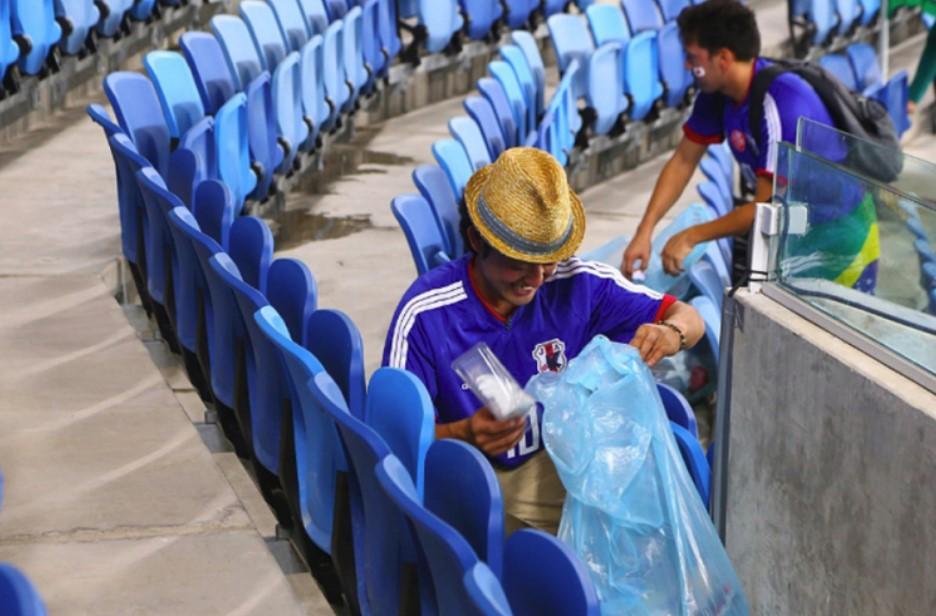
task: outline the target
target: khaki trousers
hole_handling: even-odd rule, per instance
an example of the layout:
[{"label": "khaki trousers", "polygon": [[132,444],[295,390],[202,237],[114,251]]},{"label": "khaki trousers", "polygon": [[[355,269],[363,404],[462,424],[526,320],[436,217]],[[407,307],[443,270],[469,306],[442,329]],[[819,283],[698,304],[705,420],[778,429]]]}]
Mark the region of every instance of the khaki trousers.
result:
[{"label": "khaki trousers", "polygon": [[494,468],[501,487],[505,513],[505,531],[507,536],[522,528],[533,527],[556,535],[566,492],[557,474],[551,459],[546,451],[542,450],[534,455],[522,465],[515,469],[507,470]]}]

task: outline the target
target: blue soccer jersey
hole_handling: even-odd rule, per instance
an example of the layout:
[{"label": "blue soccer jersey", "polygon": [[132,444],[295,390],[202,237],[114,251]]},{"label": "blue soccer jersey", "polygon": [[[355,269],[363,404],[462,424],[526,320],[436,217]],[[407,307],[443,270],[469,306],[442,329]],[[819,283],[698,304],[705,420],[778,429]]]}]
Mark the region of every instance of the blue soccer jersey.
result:
[{"label": "blue soccer jersey", "polygon": [[[411,370],[424,383],[435,406],[437,423],[450,423],[470,416],[483,405],[451,368],[451,362],[478,342],[485,342],[522,387],[536,373],[562,370],[595,335],[603,334],[616,341],[629,342],[641,324],[658,321],[675,299],[627,281],[617,269],[600,263],[573,258],[558,264],[555,273],[545,281],[530,303],[516,309],[509,319],[504,319],[486,304],[473,286],[469,273],[474,255],[468,254],[459,259],[429,271],[412,284],[402,299],[393,317],[384,349],[383,365]],[[539,418],[532,412],[527,432],[517,447],[493,459],[502,467],[516,467],[541,448]]]}]

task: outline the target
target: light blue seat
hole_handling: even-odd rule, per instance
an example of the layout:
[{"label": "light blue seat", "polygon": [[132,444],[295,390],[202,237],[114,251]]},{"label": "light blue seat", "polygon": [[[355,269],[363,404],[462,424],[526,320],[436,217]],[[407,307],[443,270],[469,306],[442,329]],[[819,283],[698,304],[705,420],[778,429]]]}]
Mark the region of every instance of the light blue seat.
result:
[{"label": "light blue seat", "polygon": [[[100,11],[92,0],[55,0],[54,4],[56,16],[63,29],[62,39],[59,44],[63,53],[70,55],[76,55],[93,50],[93,43],[89,40],[89,36],[100,19]],[[0,50],[0,78],[2,78],[4,62]],[[3,15],[4,10],[0,8],[0,19],[6,19]],[[2,35],[3,26],[0,26],[0,39]],[[0,49],[4,43],[0,41]]]},{"label": "light blue seat", "polygon": [[238,273],[244,282],[264,294],[267,287],[267,275],[272,262],[273,250],[273,236],[268,226],[262,219],[252,216],[239,216],[231,225],[228,248],[228,253],[238,269]]},{"label": "light blue seat", "polygon": [[469,38],[476,40],[481,40],[492,34],[492,29],[503,14],[503,8],[498,0],[458,0],[467,20],[466,28]]},{"label": "light blue seat", "polygon": [[458,116],[449,120],[448,127],[451,134],[464,148],[471,162],[473,170],[476,171],[492,162],[483,135],[480,128],[472,118],[465,116]]},{"label": "light blue seat", "polygon": [[623,47],[630,40],[631,36],[623,11],[619,5],[605,4],[592,4],[586,11],[587,20],[596,46],[600,46],[610,42],[620,43]]},{"label": "light blue seat", "polygon": [[562,165],[566,164],[570,153],[575,145],[576,136],[581,126],[581,119],[573,92],[573,85],[578,73],[578,61],[573,61],[562,77],[541,121],[537,141],[537,146],[547,151],[557,159]]},{"label": "light blue seat", "polygon": [[245,21],[238,16],[222,14],[212,18],[210,22],[211,29],[223,49],[225,58],[231,73],[234,77],[234,82],[238,91],[244,92],[250,83],[254,81],[264,70],[263,61],[252,40],[250,32]]},{"label": "light blue seat", "polygon": [[323,0],[299,0],[299,6],[304,16],[308,31],[312,35],[322,35],[328,27],[329,19]]},{"label": "light blue seat", "polygon": [[699,296],[690,300],[691,305],[699,312],[703,319],[705,327],[705,337],[708,342],[716,364],[719,362],[719,348],[721,314],[717,307],[709,298],[703,296]]},{"label": "light blue seat", "polygon": [[271,5],[261,0],[244,0],[239,7],[239,12],[249,31],[252,40],[261,60],[261,66],[272,74],[276,68],[285,58],[288,52],[286,38]]},{"label": "light blue seat", "polygon": [[504,136],[496,115],[489,102],[480,96],[470,95],[463,101],[463,106],[468,114],[478,126],[481,132],[491,160],[495,160],[506,148]]},{"label": "light blue seat", "polygon": [[527,104],[522,87],[511,65],[501,60],[496,60],[489,63],[488,69],[494,79],[500,83],[510,103],[513,116],[518,128],[518,145],[526,145],[531,128],[528,118]]},{"label": "light blue seat", "polygon": [[850,62],[857,81],[858,90],[863,92],[869,88],[876,87],[883,83],[882,76],[875,49],[868,43],[859,42],[849,45],[845,50],[847,56]]},{"label": "light blue seat", "polygon": [[442,51],[449,45],[453,38],[462,28],[464,23],[456,2],[452,1],[426,0],[416,0],[417,12],[420,21],[426,28],[425,48],[430,53],[438,53]]},{"label": "light blue seat", "polygon": [[443,139],[433,143],[432,148],[433,155],[440,166],[446,173],[452,186],[453,192],[459,201],[463,198],[464,189],[473,173],[472,165],[467,153],[462,145],[454,139]]},{"label": "light blue seat", "polygon": [[180,46],[194,77],[206,113],[213,116],[238,90],[220,44],[213,35],[203,32],[187,32],[180,37]]},{"label": "light blue seat", "polygon": [[669,421],[681,426],[687,430],[694,436],[698,435],[697,422],[693,410],[684,396],[675,389],[663,383],[657,383],[657,388],[666,414]]},{"label": "light blue seat", "polygon": [[11,16],[11,5],[9,0],[0,1],[0,93],[8,86],[7,73],[10,68],[15,65],[20,55],[20,48],[14,40],[13,36]]},{"label": "light blue seat", "polygon": [[540,2],[537,0],[506,0],[506,11],[505,20],[509,28],[513,30],[522,30],[528,25],[532,13],[539,8]]},{"label": "light blue seat", "polygon": [[720,142],[722,143],[710,145],[707,150],[707,156],[710,156],[718,162],[722,169],[722,173],[728,181],[730,186],[734,180],[734,158],[726,142]]},{"label": "light blue seat", "polygon": [[806,4],[806,17],[812,26],[812,41],[813,45],[824,45],[831,37],[837,21],[837,17],[832,0],[812,0]]},{"label": "light blue seat", "polygon": [[333,114],[337,111],[327,97],[324,78],[325,68],[323,42],[322,36],[314,35],[302,50],[300,61],[300,68],[302,75],[302,103],[304,116],[312,121],[310,140],[315,141],[318,137],[321,131],[330,129],[333,122]]},{"label": "light blue seat", "polygon": [[587,74],[589,78],[586,94],[587,106],[594,110],[595,116],[592,128],[595,134],[604,135],[620,126],[619,121],[629,107],[629,101],[624,95],[621,81],[622,71],[622,49],[619,43],[610,42],[602,45],[590,56]]},{"label": "light blue seat", "polygon": [[866,27],[871,25],[879,16],[881,7],[881,0],[860,0],[860,4],[862,9],[861,20],[861,24]]},{"label": "light blue seat", "polygon": [[675,423],[670,422],[673,435],[688,472],[706,508],[709,502],[711,474],[710,468],[705,454],[697,438],[684,428]]},{"label": "light blue seat", "polygon": [[277,124],[278,118],[274,104],[271,77],[268,71],[264,71],[248,85],[246,92],[247,129],[250,157],[258,179],[256,190],[252,195],[256,200],[264,200],[271,189],[275,174],[288,169],[286,165],[290,151],[290,144],[279,135]]},{"label": "light blue seat", "polygon": [[504,137],[504,143],[505,149],[517,146],[519,142],[518,128],[510,102],[501,83],[490,77],[483,77],[477,81],[477,88],[483,97],[490,105],[494,112]]},{"label": "light blue seat", "polygon": [[714,182],[708,180],[698,183],[697,191],[707,205],[720,217],[728,213],[731,210],[732,204],[726,201],[723,193]]},{"label": "light blue seat", "polygon": [[851,91],[858,91],[858,86],[852,66],[848,59],[844,55],[838,54],[829,54],[822,56],[819,60],[819,65],[831,73],[844,85]]},{"label": "light blue seat", "polygon": [[278,143],[285,153],[281,168],[289,172],[298,166],[297,157],[300,150],[308,149],[312,125],[311,119],[307,122],[303,111],[302,92],[302,74],[300,68],[300,56],[298,52],[291,52],[277,67],[272,80],[272,96],[277,128]]},{"label": "light blue seat", "polygon": [[621,0],[621,6],[627,19],[630,29],[632,35],[649,31],[655,32],[661,28],[664,22],[662,17],[655,2],[644,0]]},{"label": "light blue seat", "polygon": [[387,65],[389,66],[391,60],[399,55],[402,48],[402,43],[399,36],[397,21],[397,3],[392,0],[378,0],[378,28],[382,47],[385,51],[387,56]]},{"label": "light blue seat", "polygon": [[538,113],[541,109],[537,109],[537,88],[535,78],[523,51],[517,45],[502,45],[499,50],[501,58],[510,65],[521,88],[527,112],[526,117],[527,132],[535,130],[538,118]]},{"label": "light blue seat", "polygon": [[0,604],[3,608],[3,613],[12,616],[45,616],[47,612],[38,591],[31,581],[17,568],[10,563],[0,562]]},{"label": "light blue seat", "polygon": [[107,38],[115,37],[119,33],[126,14],[131,8],[134,3],[127,0],[103,0],[99,6],[103,9],[101,19],[97,25],[97,30],[100,35]]},{"label": "light blue seat", "polygon": [[688,103],[688,92],[695,82],[691,73],[686,67],[685,52],[679,36],[678,27],[674,21],[663,26],[657,36],[659,50],[660,74],[664,87],[667,107],[679,107]]},{"label": "light blue seat", "polygon": [[170,151],[170,132],[155,88],[147,77],[138,73],[124,72],[116,72],[108,75],[104,81],[104,90],[117,118],[119,124],[138,150],[163,177],[167,176]]},{"label": "light blue seat", "polygon": [[231,192],[238,211],[242,208],[244,201],[257,187],[258,177],[252,168],[248,148],[247,99],[245,94],[239,93],[234,96],[218,110],[215,116],[214,128],[215,148],[217,159],[218,177],[227,185]]},{"label": "light blue seat", "polygon": [[840,35],[844,36],[849,35],[854,28],[859,24],[862,9],[859,0],[835,0],[835,11],[838,16],[838,23],[837,30]]},{"label": "light blue seat", "polygon": [[344,54],[342,30],[343,26],[341,21],[330,24],[323,38],[324,70],[324,81],[326,94],[336,108],[336,113],[347,111],[353,102],[351,85],[347,83],[344,65]]},{"label": "light blue seat", "polygon": [[716,268],[711,261],[704,259],[700,259],[691,265],[688,273],[690,279],[698,292],[709,299],[714,303],[720,314],[722,305],[725,286],[724,282]]},{"label": "light blue seat", "polygon": [[666,22],[674,22],[682,10],[690,5],[690,0],[657,0],[662,16]]},{"label": "light blue seat", "polygon": [[359,330],[347,315],[338,310],[318,309],[309,316],[308,327],[311,334],[305,347],[314,354],[338,386],[351,413],[362,421],[365,414],[365,377],[363,344]]},{"label": "light blue seat", "polygon": [[183,56],[177,52],[159,50],[150,52],[144,56],[143,63],[159,97],[171,138],[178,140],[190,129],[205,118],[205,110],[193,75]]},{"label": "light blue seat", "polygon": [[730,260],[726,260],[717,241],[710,243],[702,257],[702,260],[706,261],[714,270],[722,289],[726,288],[731,286],[731,278],[730,274],[731,264]]},{"label": "light blue seat", "polygon": [[418,195],[401,195],[394,198],[391,204],[391,210],[404,232],[417,270],[417,275],[421,275],[433,268],[448,261],[452,258],[445,252],[446,244],[442,231],[436,220],[431,207],[427,201]]},{"label": "light blue seat", "polygon": [[446,255],[453,259],[461,256],[464,251],[463,240],[459,229],[460,219],[458,204],[447,176],[445,172],[436,165],[427,164],[416,167],[412,173],[412,179],[423,198],[430,204],[434,218],[442,232],[444,240],[444,251]]},{"label": "light blue seat", "polygon": [[699,166],[704,176],[716,186],[721,196],[722,201],[726,203],[733,203],[733,197],[729,178],[724,173],[724,169],[717,159],[706,155],[702,160]]},{"label": "light blue seat", "polygon": [[587,569],[572,549],[564,542],[542,531],[530,529],[522,529],[512,534],[506,542],[504,554],[504,568],[502,584],[514,614],[578,614],[584,616],[598,616],[601,612],[597,594]]},{"label": "light blue seat", "polygon": [[268,0],[269,6],[273,9],[282,37],[287,43],[289,51],[299,51],[307,42],[312,34],[311,26],[307,17],[304,13],[304,9],[297,0]]},{"label": "light blue seat", "polygon": [[522,51],[526,59],[534,78],[535,88],[535,110],[538,118],[545,110],[545,68],[538,44],[531,33],[523,30],[516,30],[511,33],[511,39]]},{"label": "light blue seat", "polygon": [[663,94],[663,88],[660,82],[658,41],[656,32],[641,32],[632,38],[628,44],[624,59],[624,90],[629,95],[631,103],[630,110],[630,118],[637,120],[642,120],[648,115]]},{"label": "light blue seat", "polygon": [[380,3],[376,0],[367,0],[361,6],[362,11],[360,44],[364,62],[368,75],[367,91],[370,92],[373,88],[377,78],[386,74],[390,59],[388,51],[383,47],[380,35]]},{"label": "light blue seat", "polygon": [[589,58],[596,48],[588,30],[585,19],[581,16],[557,14],[548,18],[547,24],[559,67],[560,74],[564,74],[572,61],[577,60],[580,66],[578,77],[573,85],[573,96],[577,99],[583,98],[587,93],[588,79],[587,69]]},{"label": "light blue seat", "polygon": [[344,24],[342,42],[343,61],[345,72],[345,79],[352,91],[351,95],[352,99],[357,99],[365,89],[370,79],[369,71],[364,62],[364,58],[362,42],[363,32],[363,19],[361,7],[354,7],[344,15],[342,19]]}]

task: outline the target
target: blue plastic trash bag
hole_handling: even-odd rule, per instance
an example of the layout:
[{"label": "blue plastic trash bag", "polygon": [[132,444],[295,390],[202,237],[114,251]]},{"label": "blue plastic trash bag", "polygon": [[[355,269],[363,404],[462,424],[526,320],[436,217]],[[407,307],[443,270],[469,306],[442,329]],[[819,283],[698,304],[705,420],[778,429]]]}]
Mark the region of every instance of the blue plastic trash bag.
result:
[{"label": "blue plastic trash bag", "polygon": [[588,567],[602,603],[602,614],[679,615],[743,615],[749,613],[742,588],[678,451],[652,376],[634,348],[598,335],[562,373],[545,373],[532,378],[525,389],[544,406],[542,436],[567,493],[558,536],[572,546]]},{"label": "blue plastic trash bag", "polygon": [[[690,285],[687,273],[690,266],[701,258],[706,250],[708,243],[704,242],[696,245],[686,258],[684,264],[683,274],[674,277],[664,272],[660,255],[668,240],[677,233],[687,228],[710,221],[715,217],[710,207],[700,203],[694,203],[687,207],[680,215],[657,234],[652,241],[651,256],[649,266],[645,267],[642,273],[643,279],[635,276],[634,280],[656,291],[670,293],[681,298],[688,290]],[[605,244],[583,255],[583,258],[602,262],[615,267],[620,267],[624,251],[629,243],[627,236],[618,236]]]}]

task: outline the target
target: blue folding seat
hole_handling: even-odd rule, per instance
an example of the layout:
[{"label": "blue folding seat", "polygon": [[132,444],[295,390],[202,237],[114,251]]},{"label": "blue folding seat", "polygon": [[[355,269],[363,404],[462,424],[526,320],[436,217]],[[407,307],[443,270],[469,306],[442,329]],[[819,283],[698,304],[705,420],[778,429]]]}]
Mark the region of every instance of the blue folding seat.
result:
[{"label": "blue folding seat", "polygon": [[630,27],[630,31],[632,35],[647,31],[658,31],[663,25],[664,21],[655,3],[647,0],[621,0],[621,5]]},{"label": "blue folding seat", "polygon": [[685,53],[678,31],[678,27],[674,21],[663,26],[657,36],[659,51],[659,61],[660,75],[665,91],[666,104],[670,107],[678,107],[688,103],[687,94],[694,83],[693,76],[686,66]]},{"label": "blue folding seat", "polygon": [[365,378],[363,344],[359,330],[347,315],[337,310],[319,309],[309,316],[308,327],[311,335],[306,346],[317,358],[339,387],[350,411],[356,417],[363,420],[365,413]]},{"label": "blue folding seat", "polygon": [[397,3],[392,0],[378,0],[378,28],[381,46],[387,57],[387,66],[389,66],[392,60],[398,56],[402,48],[402,43],[399,36],[397,17]]},{"label": "blue folding seat", "polygon": [[822,67],[831,73],[844,85],[851,91],[858,91],[858,84],[851,64],[847,58],[840,54],[826,54],[820,58],[819,63]]},{"label": "blue folding seat", "polygon": [[169,292],[172,281],[172,237],[168,225],[167,214],[172,208],[185,206],[177,196],[169,192],[161,176],[151,166],[136,172],[135,178],[138,183],[145,208],[147,220],[145,242],[147,269],[147,286],[150,297],[166,309],[170,322],[175,330],[175,316]]},{"label": "blue folding seat", "polygon": [[536,83],[535,78],[522,50],[517,45],[505,45],[500,47],[500,57],[510,65],[521,87],[527,112],[526,123],[529,131],[535,130],[538,118]]},{"label": "blue folding seat", "polygon": [[[93,42],[89,40],[89,36],[101,17],[99,9],[92,0],[55,0],[55,11],[57,20],[62,27],[63,33],[59,45],[64,54],[77,55],[87,51],[93,51]],[[0,77],[2,77],[4,63],[0,59]],[[2,14],[4,9],[0,9]],[[0,31],[4,27],[0,26]],[[4,43],[0,42],[0,47]]]},{"label": "blue folding seat", "polygon": [[191,128],[205,118],[205,110],[193,75],[183,56],[177,52],[157,50],[144,55],[143,63],[159,97],[171,137],[177,141]]},{"label": "blue folding seat", "polygon": [[137,149],[164,178],[167,174],[170,150],[170,132],[155,88],[147,77],[138,73],[124,72],[116,72],[108,75],[104,81],[104,90],[113,108],[119,124],[133,142]]},{"label": "blue folding seat", "polygon": [[871,25],[876,20],[880,13],[881,5],[881,0],[859,0],[862,9],[861,18],[861,24],[866,27]]},{"label": "blue folding seat", "polygon": [[186,32],[180,38],[180,46],[192,72],[206,113],[213,116],[239,90],[225,58],[223,50],[216,37],[204,32]]},{"label": "blue folding seat", "polygon": [[369,81],[369,75],[368,70],[364,63],[364,58],[362,44],[363,29],[362,14],[360,7],[354,7],[343,17],[342,42],[343,63],[345,71],[345,79],[351,89],[351,99],[358,98]]},{"label": "blue folding seat", "polygon": [[252,40],[261,60],[261,66],[272,74],[283,60],[291,49],[287,49],[287,40],[282,27],[282,20],[278,20],[270,4],[261,0],[244,0],[239,7],[239,14],[247,26]]},{"label": "blue folding seat", "polygon": [[266,291],[268,271],[272,262],[274,241],[270,229],[262,219],[252,216],[241,216],[232,222],[227,252],[238,269],[238,273],[244,282],[262,293]]},{"label": "blue folding seat", "polygon": [[502,584],[514,614],[579,614],[585,616],[598,616],[601,612],[598,596],[587,569],[572,549],[564,542],[544,532],[531,529],[523,529],[512,534],[507,541],[504,551],[504,568]]},{"label": "blue folding seat", "polygon": [[269,5],[275,14],[278,25],[283,38],[287,43],[290,51],[299,51],[308,41],[312,33],[310,28],[310,24],[298,0],[268,0]]},{"label": "blue folding seat", "polygon": [[325,0],[325,4],[330,20],[334,21],[342,19],[346,16],[349,11],[349,3],[344,0]]},{"label": "blue folding seat", "polygon": [[435,165],[428,164],[416,167],[412,173],[412,178],[421,195],[430,204],[434,216],[444,238],[444,253],[453,259],[460,257],[464,251],[463,240],[459,229],[460,219],[458,204],[447,176],[443,170]]},{"label": "blue folding seat", "polygon": [[715,305],[720,313],[722,305],[725,285],[714,265],[708,259],[700,259],[689,267],[689,277],[696,289],[704,296],[711,300]]},{"label": "blue folding seat", "polygon": [[454,193],[458,199],[462,199],[465,186],[474,172],[471,162],[463,146],[457,141],[453,139],[445,139],[434,142],[432,146],[433,155],[440,166],[446,173],[452,186]]},{"label": "blue folding seat", "polygon": [[643,32],[633,37],[627,47],[627,51],[624,57],[624,90],[629,95],[631,103],[630,112],[630,118],[637,120],[643,120],[663,94],[663,87],[659,79],[659,54],[657,37],[655,32]]},{"label": "blue folding seat", "polygon": [[669,421],[681,426],[697,437],[698,430],[694,412],[685,397],[676,390],[668,385],[658,382],[657,385],[658,392],[665,412]]},{"label": "blue folding seat", "polygon": [[697,191],[707,205],[715,212],[718,217],[723,216],[731,210],[732,204],[726,200],[723,192],[714,182],[707,180],[698,184]]},{"label": "blue folding seat", "polygon": [[421,275],[433,268],[448,261],[452,258],[445,252],[446,244],[442,230],[434,217],[432,209],[428,202],[419,195],[401,195],[394,198],[391,204],[391,210],[404,232],[417,270],[417,275]]},{"label": "blue folding seat", "polygon": [[522,50],[534,79],[535,87],[535,108],[537,117],[542,114],[545,108],[545,68],[538,44],[531,33],[522,30],[511,31],[511,41]]},{"label": "blue folding seat", "polygon": [[578,61],[580,68],[577,79],[573,85],[573,95],[576,100],[582,98],[586,95],[588,84],[588,77],[587,70],[589,57],[595,50],[595,45],[590,35],[584,18],[576,15],[557,14],[548,18],[547,24],[559,67],[560,74],[564,74],[568,67],[574,60]]},{"label": "blue folding seat", "polygon": [[458,5],[455,1],[417,0],[417,13],[420,23],[425,26],[426,32],[425,48],[430,53],[438,53],[444,50],[450,43],[455,35],[463,28],[464,22],[462,16],[458,10]]},{"label": "blue folding seat", "polygon": [[310,143],[314,143],[322,130],[330,129],[333,123],[333,115],[337,110],[326,94],[324,77],[325,71],[323,40],[322,35],[314,35],[302,50],[300,61],[300,68],[302,75],[302,104],[304,116],[311,121]]},{"label": "blue folding seat", "polygon": [[518,146],[527,144],[530,132],[534,127],[529,125],[528,118],[527,105],[522,87],[514,71],[508,63],[500,60],[496,60],[489,63],[488,69],[494,79],[500,83],[510,103],[513,116],[518,128]]},{"label": "blue folding seat", "polygon": [[596,46],[600,46],[606,43],[613,42],[619,43],[623,46],[630,40],[631,36],[624,14],[620,6],[608,4],[595,4],[588,7],[586,13],[590,29]]},{"label": "blue folding seat", "polygon": [[506,149],[503,133],[494,111],[489,102],[480,96],[470,95],[465,99],[463,106],[470,117],[477,123],[488,151],[489,158],[493,161]]},{"label": "blue folding seat", "polygon": [[477,562],[465,575],[463,581],[470,605],[474,606],[478,613],[488,616],[505,616],[512,613],[510,604],[500,581],[487,565],[482,562]]},{"label": "blue folding seat", "polygon": [[714,183],[721,196],[721,200],[725,203],[732,204],[733,200],[732,192],[729,178],[724,173],[724,169],[714,157],[705,156],[699,166],[704,175],[710,182]]},{"label": "blue folding seat", "polygon": [[38,75],[48,68],[58,69],[53,53],[62,35],[62,28],[56,21],[52,0],[12,0],[11,11],[12,36],[21,49],[19,64],[21,72],[28,75]]},{"label": "blue folding seat", "polygon": [[490,35],[495,24],[503,14],[503,8],[498,0],[458,0],[466,17],[466,29],[468,37],[474,40],[481,40]]},{"label": "blue folding seat", "polygon": [[251,38],[250,32],[244,20],[239,17],[232,15],[221,14],[212,18],[210,22],[211,29],[223,49],[225,58],[231,73],[234,77],[234,82],[238,91],[244,92],[250,83],[254,81],[264,71],[263,62]]},{"label": "blue folding seat", "polygon": [[730,185],[734,182],[734,158],[726,142],[710,145],[707,150],[707,155],[715,159],[722,169],[722,173]]},{"label": "blue folding seat", "polygon": [[135,4],[133,4],[130,14],[131,18],[137,21],[144,21],[149,18],[150,18],[157,3],[157,0],[136,0]]},{"label": "blue folding seat", "polygon": [[383,47],[380,37],[380,6],[378,0],[367,0],[361,6],[362,11],[361,26],[361,49],[365,66],[369,72],[368,91],[372,89],[377,77],[384,75],[389,65],[389,58],[387,50]]},{"label": "blue folding seat", "polygon": [[860,23],[859,19],[861,15],[862,9],[859,0],[835,0],[835,11],[838,16],[837,32],[843,36],[847,35]]},{"label": "blue folding seat", "polygon": [[691,5],[689,0],[657,0],[661,14],[666,22],[675,22],[680,12],[684,9]]},{"label": "blue folding seat", "polygon": [[268,301],[276,310],[285,323],[292,339],[308,349],[311,333],[307,324],[317,307],[317,284],[308,267],[300,259],[280,258],[274,261],[268,273],[267,287],[265,293]]},{"label": "blue folding seat", "polygon": [[297,52],[291,52],[278,66],[273,76],[272,87],[273,107],[275,111],[277,142],[284,152],[282,168],[288,172],[298,166],[297,157],[300,150],[305,150],[315,143],[309,139],[313,126],[312,120],[306,118],[303,110],[300,56]]},{"label": "blue folding seat", "polygon": [[476,171],[492,162],[483,136],[480,129],[473,119],[466,116],[458,116],[449,120],[448,127],[451,134],[464,148],[471,162],[473,170]]},{"label": "blue folding seat", "polygon": [[265,169],[259,174],[252,168],[248,149],[249,145],[247,111],[247,97],[241,92],[234,96],[218,110],[214,118],[214,134],[218,176],[230,189],[238,213],[242,209],[244,201],[258,186],[258,175],[265,179],[269,178],[269,170]]},{"label": "blue folding seat", "polygon": [[629,100],[624,94],[621,80],[623,60],[620,43],[610,42],[598,47],[588,59],[588,81],[586,93],[587,106],[594,110],[595,116],[592,128],[597,135],[607,134],[617,126],[621,116],[629,107]]},{"label": "blue folding seat", "polygon": [[325,7],[324,0],[299,0],[299,6],[304,16],[308,31],[312,35],[323,35],[329,24],[329,18]]},{"label": "blue folding seat", "polygon": [[131,8],[133,3],[126,0],[101,0],[101,4],[97,5],[101,8],[102,17],[100,21],[97,25],[97,30],[100,35],[108,38],[115,37],[119,32],[123,23],[126,14]]},{"label": "blue folding seat", "polygon": [[670,421],[673,435],[689,475],[699,494],[706,509],[709,502],[711,472],[705,454],[697,438],[684,428]]},{"label": "blue folding seat", "polygon": [[809,21],[812,34],[812,44],[822,46],[831,38],[837,22],[836,10],[835,12],[832,0],[813,0],[805,4],[806,17]]},{"label": "blue folding seat", "polygon": [[880,86],[883,82],[880,66],[874,49],[869,43],[857,42],[846,47],[845,51],[850,62],[857,81],[857,90],[863,92],[875,87]]},{"label": "blue folding seat", "polygon": [[525,28],[529,21],[532,13],[539,8],[540,2],[537,0],[506,0],[506,13],[505,20],[509,28],[513,30],[520,30]]},{"label": "blue folding seat", "polygon": [[570,64],[555,91],[541,123],[540,133],[537,139],[539,146],[552,154],[561,164],[565,165],[571,152],[574,148],[576,136],[581,128],[582,124],[573,90],[579,70],[579,64],[576,59]]},{"label": "blue folding seat", "polygon": [[7,85],[6,77],[8,69],[16,63],[20,55],[20,51],[19,47],[13,38],[11,15],[11,5],[9,0],[4,1],[0,1],[0,94]]},{"label": "blue folding seat", "polygon": [[0,562],[0,604],[4,609],[4,614],[11,616],[45,616],[47,612],[39,592],[29,579],[17,568],[10,563]]},{"label": "blue folding seat", "polygon": [[568,3],[568,0],[543,0],[542,5],[544,16],[548,17],[557,13],[562,13]]},{"label": "blue folding seat", "polygon": [[340,20],[329,25],[323,38],[324,68],[324,83],[327,96],[333,103],[337,111],[343,112],[348,111],[354,101],[352,94],[353,88],[346,80],[346,74],[344,63],[343,23]]},{"label": "blue folding seat", "polygon": [[690,304],[698,311],[704,322],[705,330],[705,336],[713,355],[716,365],[719,360],[719,346],[721,314],[717,307],[708,297],[699,296],[690,300]]},{"label": "blue folding seat", "polygon": [[510,102],[500,82],[490,77],[483,77],[477,81],[477,89],[492,108],[498,121],[505,141],[504,143],[505,149],[517,146],[519,142],[518,126]]},{"label": "blue folding seat", "polygon": [[[224,250],[228,250],[229,244],[230,228],[237,216],[232,194],[225,183],[215,180],[202,182],[195,195],[192,210],[195,217],[198,222],[200,231],[213,240]],[[207,264],[207,258],[203,261]]]}]

